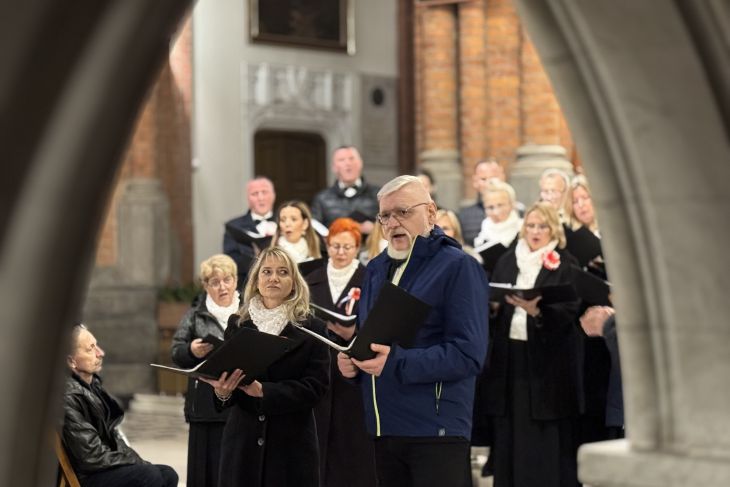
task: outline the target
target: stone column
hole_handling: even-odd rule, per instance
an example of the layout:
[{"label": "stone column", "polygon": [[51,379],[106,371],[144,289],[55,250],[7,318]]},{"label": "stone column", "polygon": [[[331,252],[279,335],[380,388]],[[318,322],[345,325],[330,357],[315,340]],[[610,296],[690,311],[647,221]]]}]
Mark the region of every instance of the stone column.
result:
[{"label": "stone column", "polygon": [[137,392],[152,392],[156,389],[155,374],[148,363],[158,361],[157,288],[167,283],[170,271],[170,250],[169,205],[160,180],[137,177],[123,181],[117,212],[118,262],[111,268],[96,268],[84,306],[83,317],[106,352],[104,376],[111,392],[121,397],[128,397]]},{"label": "stone column", "polygon": [[532,144],[522,146],[517,150],[515,163],[511,166],[509,177],[510,184],[514,187],[518,200],[528,206],[539,199],[539,178],[545,169],[554,168],[564,171],[569,175],[573,175],[573,167],[566,157],[566,151],[564,147],[553,145],[537,145]]},{"label": "stone column", "polygon": [[128,284],[154,287],[166,284],[170,269],[169,204],[158,179],[144,179],[139,178],[125,181],[125,187],[121,196],[118,210],[119,240],[119,274],[122,281]]}]

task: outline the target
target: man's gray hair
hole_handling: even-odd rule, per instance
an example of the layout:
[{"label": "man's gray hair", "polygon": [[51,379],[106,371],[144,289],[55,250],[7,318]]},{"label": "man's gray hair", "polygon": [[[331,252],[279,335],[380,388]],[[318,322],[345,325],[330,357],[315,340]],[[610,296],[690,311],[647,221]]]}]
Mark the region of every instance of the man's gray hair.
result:
[{"label": "man's gray hair", "polygon": [[554,168],[549,168],[542,172],[540,178],[540,182],[547,178],[558,177],[564,181],[566,190],[570,187],[570,177],[567,172],[560,169]]},{"label": "man's gray hair", "polygon": [[380,201],[383,197],[395,192],[407,185],[416,183],[423,189],[424,193],[428,194],[420,179],[418,177],[411,175],[400,175],[384,184],[377,194],[378,201]]}]

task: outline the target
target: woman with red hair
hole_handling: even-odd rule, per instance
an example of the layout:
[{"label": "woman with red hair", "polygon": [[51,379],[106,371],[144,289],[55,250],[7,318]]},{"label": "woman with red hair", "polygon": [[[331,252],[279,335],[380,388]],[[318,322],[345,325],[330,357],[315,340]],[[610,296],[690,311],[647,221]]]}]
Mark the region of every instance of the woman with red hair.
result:
[{"label": "woman with red hair", "polygon": [[[330,487],[346,485],[354,487],[370,487],[376,484],[372,441],[366,432],[360,389],[344,379],[337,368],[336,352],[331,349],[331,388],[315,409],[316,426],[320,445],[321,486]],[[356,315],[360,293],[360,286],[366,269],[357,260],[362,237],[357,222],[349,218],[338,218],[331,224],[326,241],[329,259],[326,267],[322,267],[305,276],[310,288],[311,302],[342,315]],[[347,325],[328,320],[327,325],[329,338],[345,346],[351,341],[355,332],[354,322]]]}]

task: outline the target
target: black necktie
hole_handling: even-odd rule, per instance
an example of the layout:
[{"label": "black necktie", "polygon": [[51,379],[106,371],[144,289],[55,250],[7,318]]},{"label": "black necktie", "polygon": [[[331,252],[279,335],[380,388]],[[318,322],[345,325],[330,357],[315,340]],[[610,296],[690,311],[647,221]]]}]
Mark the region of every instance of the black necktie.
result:
[{"label": "black necktie", "polygon": [[387,276],[388,280],[392,280],[393,277],[398,267],[399,267],[404,263],[406,259],[391,259],[391,261],[388,270]]}]

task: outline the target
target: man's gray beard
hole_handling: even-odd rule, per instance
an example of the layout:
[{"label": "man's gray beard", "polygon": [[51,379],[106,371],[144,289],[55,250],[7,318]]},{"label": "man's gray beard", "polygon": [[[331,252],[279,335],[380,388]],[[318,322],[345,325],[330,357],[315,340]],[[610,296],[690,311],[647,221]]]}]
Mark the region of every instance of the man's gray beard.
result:
[{"label": "man's gray beard", "polygon": [[[387,253],[390,258],[398,260],[406,259],[410,253],[410,249],[413,244],[413,239],[411,239],[410,244],[408,249],[401,250],[397,250],[392,247],[389,241],[389,245],[386,248]],[[433,227],[428,228],[421,236],[424,237],[428,237]]]},{"label": "man's gray beard", "polygon": [[410,251],[410,248],[402,250],[395,250],[392,246],[388,245],[386,249],[388,256],[393,259],[400,260],[406,259]]}]

